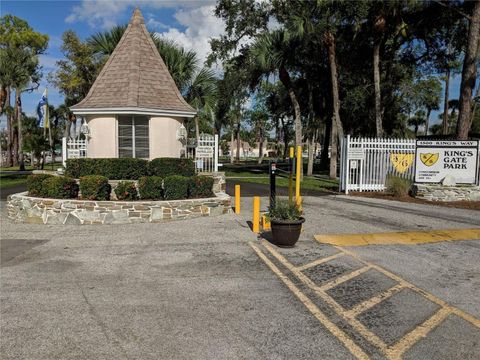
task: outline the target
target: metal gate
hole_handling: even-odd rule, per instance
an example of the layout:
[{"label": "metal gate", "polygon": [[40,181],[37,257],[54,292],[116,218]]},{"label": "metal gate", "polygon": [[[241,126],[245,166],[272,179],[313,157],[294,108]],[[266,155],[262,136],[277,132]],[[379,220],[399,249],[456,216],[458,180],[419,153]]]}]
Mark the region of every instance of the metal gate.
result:
[{"label": "metal gate", "polygon": [[209,173],[218,172],[218,135],[200,134],[198,144],[194,144],[187,147],[187,157],[194,159],[195,163],[196,171],[199,173]]},{"label": "metal gate", "polygon": [[349,191],[381,191],[385,189],[386,178],[388,174],[408,179],[414,179],[415,145],[415,139],[360,138],[352,138],[348,136],[341,141],[340,179],[340,190],[346,193]]}]

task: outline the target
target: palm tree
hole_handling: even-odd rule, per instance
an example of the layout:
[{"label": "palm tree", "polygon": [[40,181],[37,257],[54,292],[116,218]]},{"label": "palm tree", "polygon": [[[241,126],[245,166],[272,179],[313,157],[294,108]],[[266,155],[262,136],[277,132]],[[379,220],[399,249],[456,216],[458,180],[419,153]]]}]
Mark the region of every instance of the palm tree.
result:
[{"label": "palm tree", "polygon": [[259,36],[253,45],[251,50],[253,57],[256,61],[254,71],[261,75],[269,75],[274,72],[278,71],[280,81],[286,88],[294,109],[295,119],[295,146],[302,146],[302,133],[301,110],[297,95],[294,89],[292,79],[287,68],[292,61],[295,54],[295,49],[298,43],[286,29],[274,30],[276,31],[267,32]]},{"label": "palm tree", "polygon": [[415,115],[412,117],[408,119],[408,125],[414,127],[415,138],[417,136],[419,128],[419,127],[426,124],[425,113],[426,112],[419,110],[421,111],[417,111]]}]

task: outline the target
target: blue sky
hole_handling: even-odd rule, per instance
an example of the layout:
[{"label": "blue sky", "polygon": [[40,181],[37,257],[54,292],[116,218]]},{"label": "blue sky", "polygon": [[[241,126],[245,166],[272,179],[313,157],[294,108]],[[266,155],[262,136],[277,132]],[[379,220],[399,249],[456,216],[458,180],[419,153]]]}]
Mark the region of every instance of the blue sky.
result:
[{"label": "blue sky", "polygon": [[[23,103],[24,111],[29,115],[33,115],[37,104],[46,86],[49,86],[49,100],[51,104],[58,105],[63,103],[62,97],[57,90],[47,84],[46,75],[50,72],[55,70],[55,62],[63,57],[60,49],[62,33],[71,28],[83,39],[97,32],[108,29],[114,25],[127,23],[135,6],[140,6],[148,28],[175,41],[186,48],[196,50],[201,59],[205,58],[209,50],[209,38],[217,36],[223,32],[223,22],[213,15],[215,1],[209,0],[90,0],[73,1],[68,0],[56,1],[48,1],[0,0],[0,15],[12,14],[26,20],[37,31],[49,35],[50,39],[47,51],[40,59],[45,74],[40,87],[37,91],[23,96]],[[450,99],[459,98],[460,76],[458,75],[450,81]],[[441,111],[431,113],[431,124],[439,122],[438,115]],[[4,126],[4,119],[0,127]]]}]

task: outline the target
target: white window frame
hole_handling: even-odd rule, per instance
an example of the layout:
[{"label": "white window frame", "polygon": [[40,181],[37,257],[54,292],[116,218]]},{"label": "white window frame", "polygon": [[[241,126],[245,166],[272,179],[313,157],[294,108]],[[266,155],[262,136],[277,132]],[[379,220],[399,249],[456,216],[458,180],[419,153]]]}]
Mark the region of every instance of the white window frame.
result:
[{"label": "white window frame", "polygon": [[[135,114],[130,114],[126,115],[120,115],[123,117],[131,117],[132,121],[132,158],[138,158],[136,157],[135,132]],[[120,154],[119,133],[119,115],[117,115],[116,118],[116,128],[117,128],[116,139],[117,147],[116,145],[117,158],[120,158]],[[148,142],[148,148],[149,156],[146,158],[140,158],[142,159],[146,159],[148,160],[150,156],[151,147],[150,146],[151,142],[150,131],[150,123],[151,117],[145,116],[148,120],[148,138],[147,136]]]}]

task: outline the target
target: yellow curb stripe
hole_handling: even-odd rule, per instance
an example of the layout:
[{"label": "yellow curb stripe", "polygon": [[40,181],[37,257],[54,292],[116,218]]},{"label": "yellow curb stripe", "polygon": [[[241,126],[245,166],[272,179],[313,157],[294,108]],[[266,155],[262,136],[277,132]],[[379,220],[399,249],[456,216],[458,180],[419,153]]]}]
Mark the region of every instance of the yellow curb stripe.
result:
[{"label": "yellow curb stripe", "polygon": [[312,280],[296,268],[271,246],[267,241],[262,241],[264,247],[280,262],[302,282],[308,287],[315,292],[315,294],[332,307],[337,314],[341,316],[361,335],[368,341],[378,347],[381,351],[386,352],[387,346],[379,337],[365,327],[365,326],[352,316],[348,316],[344,308],[325,292],[318,287]]},{"label": "yellow curb stripe", "polygon": [[304,294],[271,262],[256,245],[250,243],[250,245],[257,254],[263,261],[289,289],[322,324],[329,331],[340,341],[344,344],[347,349],[358,359],[369,359],[369,356],[357,345],[341,330],[332,322],[328,319],[324,313]]},{"label": "yellow curb stripe", "polygon": [[401,232],[374,233],[368,234],[332,234],[314,235],[315,239],[319,242],[339,246],[356,246],[377,245],[400,244],[405,244],[409,245],[416,244],[431,243],[445,241],[474,240],[480,240],[480,228],[472,229],[455,229],[445,230],[423,231]]},{"label": "yellow curb stripe", "polygon": [[310,268],[317,266],[324,263],[325,263],[345,255],[341,252],[338,253],[331,256],[319,259],[316,260],[301,266],[297,267],[298,270],[303,271]]},{"label": "yellow curb stripe", "polygon": [[326,291],[341,284],[358,276],[362,274],[371,269],[371,267],[370,266],[366,266],[346,274],[338,277],[331,281],[321,286],[320,287],[321,290]]},{"label": "yellow curb stripe", "polygon": [[400,291],[405,288],[402,284],[397,284],[389,289],[359,304],[346,312],[351,316],[356,316],[366,311],[385,300],[389,298]]},{"label": "yellow curb stripe", "polygon": [[436,312],[436,313],[405,336],[388,350],[388,354],[389,358],[394,359],[401,359],[401,355],[407,350],[413,346],[417,341],[424,337],[432,330],[443,322],[451,312],[450,309],[442,308]]}]

